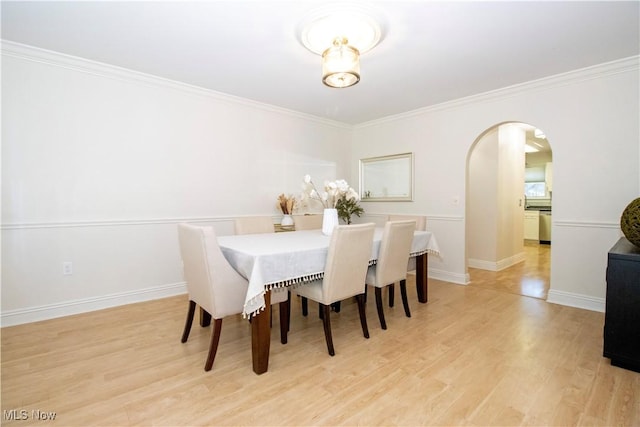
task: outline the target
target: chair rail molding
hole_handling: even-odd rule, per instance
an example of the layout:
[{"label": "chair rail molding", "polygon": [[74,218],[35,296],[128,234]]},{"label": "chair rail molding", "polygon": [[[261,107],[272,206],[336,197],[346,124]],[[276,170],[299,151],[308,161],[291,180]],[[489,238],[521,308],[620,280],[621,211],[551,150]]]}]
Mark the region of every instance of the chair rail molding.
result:
[{"label": "chair rail molding", "polygon": [[[1,224],[0,229],[3,230],[34,229],[51,228],[97,227],[154,225],[163,224],[176,224],[184,222],[191,223],[216,223],[233,221],[236,216],[220,216],[216,217],[185,217],[163,218],[135,219],[109,220],[66,221],[56,222],[11,223]],[[274,222],[282,216],[277,215],[272,215]]]},{"label": "chair rail molding", "polygon": [[592,221],[565,220],[553,220],[551,224],[559,227],[580,228],[591,228],[614,229],[620,229],[619,222]]}]

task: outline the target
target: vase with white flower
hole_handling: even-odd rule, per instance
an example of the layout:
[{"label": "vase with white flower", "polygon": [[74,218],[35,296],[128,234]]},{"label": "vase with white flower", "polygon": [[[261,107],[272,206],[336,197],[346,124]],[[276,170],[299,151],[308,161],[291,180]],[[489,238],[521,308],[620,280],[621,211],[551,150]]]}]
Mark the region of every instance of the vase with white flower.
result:
[{"label": "vase with white flower", "polygon": [[358,200],[358,195],[356,191],[348,185],[346,181],[342,179],[333,181],[325,181],[323,191],[319,193],[309,174],[305,175],[303,185],[302,202],[309,200],[314,200],[319,202],[324,206],[323,219],[323,224],[322,233],[329,236],[338,224],[338,208],[339,201],[343,199]]},{"label": "vase with white flower", "polygon": [[283,216],[281,223],[282,226],[293,226],[294,222],[291,215],[296,206],[296,201],[295,197],[290,195],[286,195],[283,193],[279,195],[277,201],[277,205],[278,209],[282,212]]}]

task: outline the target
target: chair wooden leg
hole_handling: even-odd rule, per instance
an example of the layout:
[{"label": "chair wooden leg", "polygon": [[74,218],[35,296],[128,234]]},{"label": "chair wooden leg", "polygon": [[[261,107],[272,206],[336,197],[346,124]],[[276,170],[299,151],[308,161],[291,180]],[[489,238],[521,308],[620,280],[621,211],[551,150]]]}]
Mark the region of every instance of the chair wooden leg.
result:
[{"label": "chair wooden leg", "polygon": [[395,284],[393,283],[388,286],[389,308],[394,306],[395,288]]},{"label": "chair wooden leg", "polygon": [[201,327],[207,327],[210,325],[211,321],[211,314],[209,313],[201,307],[200,308],[200,323]]},{"label": "chair wooden leg", "polygon": [[381,326],[381,328],[386,330],[387,328],[386,324],[383,310],[382,295],[382,288],[376,287],[375,288],[376,306],[379,319]]},{"label": "chair wooden leg", "polygon": [[[335,313],[339,313],[341,309],[341,301],[339,301],[329,305],[329,306],[331,310],[337,312]],[[322,319],[323,317],[322,303],[321,305],[320,303],[318,304],[319,308],[319,318]]]},{"label": "chair wooden leg", "polygon": [[205,366],[205,371],[210,371],[214,362],[220,337],[221,328],[222,324],[222,319],[214,319],[214,323],[208,355],[207,360]]},{"label": "chair wooden leg", "polygon": [[184,343],[187,341],[189,336],[193,321],[195,312],[196,304],[195,302],[190,300],[189,303],[188,308],[188,312],[183,333],[182,335],[181,342]]},{"label": "chair wooden leg", "polygon": [[401,280],[400,283],[400,287],[402,300],[406,317],[411,317],[411,314],[408,302],[406,286],[406,280]]},{"label": "chair wooden leg", "polygon": [[307,316],[308,314],[308,299],[305,297],[301,297],[302,314],[303,316]]},{"label": "chair wooden leg", "polygon": [[356,295],[356,300],[358,305],[359,315],[364,337],[368,339],[369,338],[369,334],[366,317],[366,308],[364,298],[364,294],[359,294],[361,295]]},{"label": "chair wooden leg", "polygon": [[331,310],[330,305],[326,305],[322,304],[321,306],[321,310],[323,313],[323,317],[322,317],[324,329],[325,336],[328,352],[330,356],[334,356],[335,354],[332,338],[330,319],[330,314]]},{"label": "chair wooden leg", "polygon": [[289,298],[287,300],[279,303],[279,310],[280,328],[281,344],[287,344],[287,338],[289,327]]}]

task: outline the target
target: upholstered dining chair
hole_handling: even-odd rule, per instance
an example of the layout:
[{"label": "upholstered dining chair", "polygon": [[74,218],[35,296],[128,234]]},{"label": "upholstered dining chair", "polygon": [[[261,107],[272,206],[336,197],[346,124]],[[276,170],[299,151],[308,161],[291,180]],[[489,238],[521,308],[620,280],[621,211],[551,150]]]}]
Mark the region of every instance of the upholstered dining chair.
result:
[{"label": "upholstered dining chair", "polygon": [[[418,215],[391,214],[388,217],[388,221],[401,221],[412,220],[416,221],[416,231],[426,231],[427,216]],[[388,287],[389,291],[389,306],[393,308],[394,304],[395,287],[393,284]],[[407,269],[408,272],[414,272],[416,269],[416,258],[410,258],[408,262]]]},{"label": "upholstered dining chair", "polygon": [[[322,229],[323,219],[323,214],[309,214],[301,215],[297,215],[293,215],[294,225],[296,231],[309,230]],[[302,312],[305,317],[308,313],[308,302],[306,298],[302,297],[301,302]],[[339,307],[337,310],[339,311]]]},{"label": "upholstered dining chair", "polygon": [[388,221],[401,221],[412,220],[416,221],[415,230],[420,231],[426,231],[427,216],[415,215],[391,214],[388,217]]},{"label": "upholstered dining chair", "polygon": [[[234,224],[235,234],[246,234],[275,233],[275,228],[272,218],[268,216],[250,216],[246,217],[238,217],[234,219]],[[275,289],[271,291],[271,305],[279,304],[279,308],[281,341],[282,345],[287,343],[287,332],[289,328],[289,324],[290,308],[287,302],[289,298],[289,293],[283,289]]]},{"label": "upholstered dining chair", "polygon": [[369,338],[365,309],[364,293],[365,289],[365,280],[372,249],[374,228],[373,222],[365,224],[337,226],[331,235],[323,278],[294,288],[292,292],[319,303],[322,309],[322,318],[326,342],[329,355],[335,355],[330,322],[330,304],[355,296],[357,301],[361,325],[364,337]]},{"label": "upholstered dining chair", "polygon": [[387,329],[382,302],[382,289],[399,281],[404,309],[407,317],[411,317],[407,296],[406,285],[407,265],[411,249],[412,242],[415,229],[415,221],[411,220],[407,221],[388,221],[385,226],[378,254],[378,259],[376,265],[370,266],[367,272],[366,279],[366,284],[375,287],[376,306],[380,323],[382,329]]},{"label": "upholstered dining chair", "polygon": [[234,219],[234,226],[235,234],[247,234],[270,233],[275,232],[274,222],[270,216],[249,216],[245,217],[238,217]]},{"label": "upholstered dining chair", "polygon": [[323,222],[323,214],[309,214],[307,215],[293,215],[294,225],[296,231],[304,230],[321,229]]},{"label": "upholstered dining chair", "polygon": [[189,299],[187,318],[181,340],[184,344],[188,339],[193,321],[196,305],[210,314],[214,321],[207,359],[205,365],[205,371],[211,370],[216,354],[221,332],[223,318],[232,315],[242,313],[248,286],[248,282],[232,268],[220,250],[215,233],[212,227],[202,227],[185,224],[178,224],[178,231],[180,251],[183,264],[183,274],[186,282]]}]

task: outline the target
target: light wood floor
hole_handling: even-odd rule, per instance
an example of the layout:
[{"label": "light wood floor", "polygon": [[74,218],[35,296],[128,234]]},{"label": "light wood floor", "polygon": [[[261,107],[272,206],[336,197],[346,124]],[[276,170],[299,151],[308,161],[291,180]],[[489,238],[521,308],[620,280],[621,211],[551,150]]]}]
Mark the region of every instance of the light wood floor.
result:
[{"label": "light wood floor", "polygon": [[546,244],[541,245],[537,242],[525,241],[524,250],[525,260],[509,268],[496,272],[472,268],[468,269],[472,286],[538,298],[546,300],[550,285],[550,264],[551,246]]},{"label": "light wood floor", "polygon": [[[246,321],[236,316],[224,320],[219,351],[212,372],[203,372],[210,330],[195,325],[187,344],[179,343],[188,302],[183,296],[2,329],[2,359],[1,364],[3,425],[115,426],[320,425],[427,425],[640,426],[640,374],[612,366],[602,355],[603,314],[558,305],[505,292],[430,280],[429,304],[417,304],[414,285],[409,288],[413,318],[405,318],[398,296],[395,308],[387,309],[388,331],[380,330],[373,303],[367,307],[371,339],[362,338],[355,305],[347,304],[332,317],[336,357],[328,356],[316,306],[310,304],[309,318],[303,318],[295,301],[289,343],[283,346],[273,332],[270,371],[259,377],[251,371],[250,330]],[[54,422],[42,422],[31,418],[33,410],[57,413]],[[7,412],[25,410],[30,418],[24,421],[7,421]]]}]

